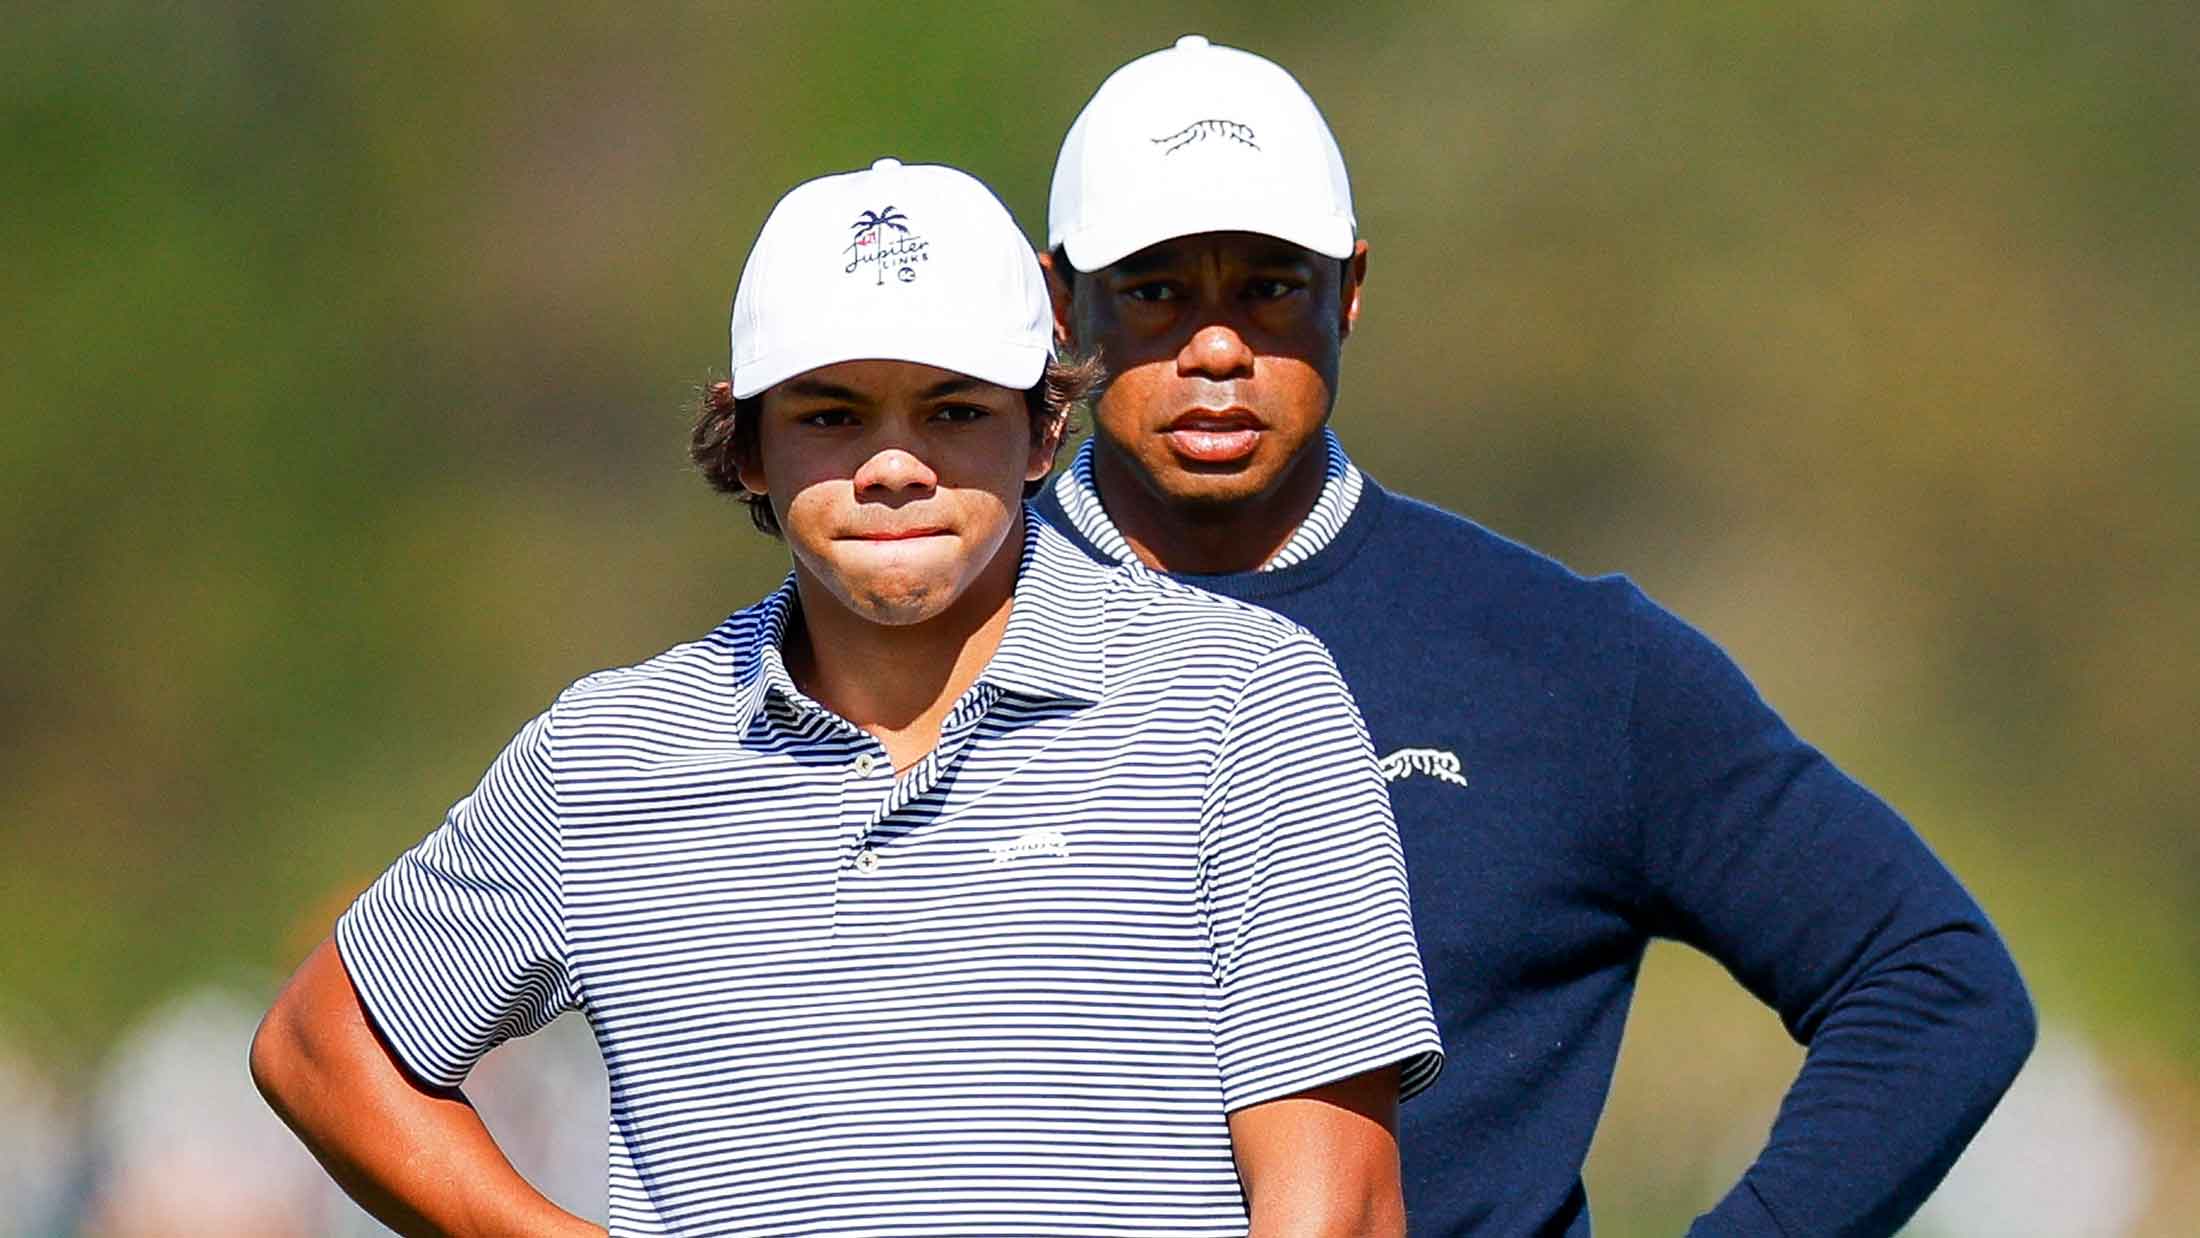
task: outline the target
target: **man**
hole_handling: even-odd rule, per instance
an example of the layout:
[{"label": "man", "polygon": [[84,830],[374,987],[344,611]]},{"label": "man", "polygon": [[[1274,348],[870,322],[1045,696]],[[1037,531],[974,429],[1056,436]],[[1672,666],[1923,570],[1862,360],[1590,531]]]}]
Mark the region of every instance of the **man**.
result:
[{"label": "man", "polygon": [[1050,361],[1049,299],[1033,252],[991,192],[959,171],[882,162],[796,188],[771,213],[748,260],[732,312],[733,373],[698,419],[694,453],[715,485],[745,491],[758,524],[783,533],[794,563],[787,585],[706,636],[634,667],[585,677],[517,735],[472,795],[353,904],[276,1004],[253,1044],[253,1072],[274,1105],[356,1197],[400,1230],[444,1234],[601,1234],[553,1207],[513,1172],[456,1088],[486,1049],[575,1007],[586,1011],[611,1074],[610,1231],[617,1234],[1401,1234],[1394,1105],[1434,1075],[1436,1038],[1410,927],[1403,865],[1372,750],[1335,668],[1316,640],[1275,616],[1135,571],[1095,566],[1022,506],[1051,469],[1067,409],[1090,375]]},{"label": "man", "polygon": [[1685,940],[1722,961],[1809,1051],[1756,1164],[1692,1229],[1697,1235],[1888,1235],[1936,1185],[2013,1076],[2034,1038],[2033,1013],[2010,959],[1980,910],[1899,817],[1785,728],[1721,651],[1621,578],[1587,579],[1457,517],[1387,492],[1353,466],[1325,427],[1369,264],[1369,244],[1356,238],[1344,162],[1314,103],[1287,73],[1264,59],[1189,36],[1112,74],[1069,129],[1052,182],[1048,261],[1061,339],[1099,353],[1110,375],[1092,440],[1038,506],[1100,560],[1139,561],[1295,619],[1327,642],[1362,708],[1388,778],[1409,865],[1415,917],[1451,1068],[1407,1114],[1400,1136],[1414,1234],[1587,1235],[1591,1224],[1579,1172],[1605,1099],[1639,962],[1651,937]]}]

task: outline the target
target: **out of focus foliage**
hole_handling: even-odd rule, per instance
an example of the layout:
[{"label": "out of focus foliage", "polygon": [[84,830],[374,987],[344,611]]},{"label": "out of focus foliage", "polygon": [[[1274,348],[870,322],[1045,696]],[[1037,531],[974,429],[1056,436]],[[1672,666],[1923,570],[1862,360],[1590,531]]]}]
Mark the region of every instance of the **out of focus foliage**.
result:
[{"label": "out of focus foliage", "polygon": [[[1730,647],[1792,721],[1906,811],[2004,926],[2050,1019],[2095,1039],[2155,1095],[2200,1095],[2200,742],[2200,10],[2156,4],[1419,5],[955,6],[292,5],[235,3],[31,6],[0,41],[0,642],[0,1024],[62,1079],[90,1070],[132,1017],[189,982],[287,967],[352,892],[460,796],[508,735],[570,678],[694,635],[777,579],[782,552],[683,468],[685,405],[724,364],[726,303],[763,212],[795,180],[891,154],[972,169],[1039,234],[1055,143],[1106,71],[1193,28],[1292,67],[1324,106],[1350,161],[1373,271],[1336,422],[1373,475],[1597,571],[1623,570]],[[1776,1026],[1707,968],[1654,966],[1598,1189],[1646,1217],[1684,1216],[1716,1195],[1646,1146],[1705,1106],[1769,1110],[1789,1059]],[[1636,1081],[1639,1061],[1677,1062],[1739,1020],[1762,1067],[1746,1095]]]}]

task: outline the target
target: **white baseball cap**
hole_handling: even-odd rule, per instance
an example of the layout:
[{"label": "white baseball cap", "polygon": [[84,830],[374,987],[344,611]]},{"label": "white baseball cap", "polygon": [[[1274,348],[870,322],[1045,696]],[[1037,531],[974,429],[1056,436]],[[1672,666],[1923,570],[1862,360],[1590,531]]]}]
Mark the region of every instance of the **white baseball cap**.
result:
[{"label": "white baseball cap", "polygon": [[1203,232],[1248,231],[1276,237],[1333,258],[1349,258],[1354,248],[1354,218],[1346,169],[1334,137],[1311,97],[1287,71],[1260,56],[1186,34],[1172,46],[1123,65],[1103,82],[1069,129],[1055,168],[1049,203],[1049,247],[1063,246],[1076,269],[1092,271],[1161,241]]},{"label": "white baseball cap", "polygon": [[908,165],[884,157],[865,170],[813,179],[790,190],[771,210],[748,257],[733,303],[730,328],[733,395],[744,399],[809,370],[856,359],[900,360],[927,364],[1021,391],[1037,384],[1052,351],[1052,319],[1044,278],[1028,240],[992,191],[969,174],[941,165]]}]

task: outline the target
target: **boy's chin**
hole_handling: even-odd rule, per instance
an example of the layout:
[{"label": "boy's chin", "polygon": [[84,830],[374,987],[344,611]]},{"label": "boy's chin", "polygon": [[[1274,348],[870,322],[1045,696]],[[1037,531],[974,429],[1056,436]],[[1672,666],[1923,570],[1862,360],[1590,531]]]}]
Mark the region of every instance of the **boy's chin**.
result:
[{"label": "boy's chin", "polygon": [[875,546],[840,544],[809,559],[809,568],[841,606],[854,617],[880,626],[905,627],[933,620],[956,606],[985,575],[984,565],[966,558],[966,544],[943,537]]},{"label": "boy's chin", "polygon": [[885,600],[869,599],[853,609],[858,617],[877,625],[887,627],[905,627],[914,626],[936,618],[947,610],[952,602],[952,598],[940,603],[930,598]]},{"label": "boy's chin", "polygon": [[947,611],[960,595],[953,582],[946,579],[929,579],[896,574],[882,578],[838,581],[834,591],[855,617],[883,626],[908,626],[925,622]]}]

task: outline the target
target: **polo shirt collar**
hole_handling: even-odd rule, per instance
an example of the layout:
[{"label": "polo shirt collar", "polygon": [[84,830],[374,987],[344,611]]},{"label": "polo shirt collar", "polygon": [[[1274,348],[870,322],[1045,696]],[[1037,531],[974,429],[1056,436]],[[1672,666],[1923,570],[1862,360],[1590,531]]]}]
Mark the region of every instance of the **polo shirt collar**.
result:
[{"label": "polo shirt collar", "polygon": [[[1024,543],[1014,591],[1014,605],[1000,645],[977,680],[1004,694],[1091,703],[1101,700],[1105,683],[1103,615],[1113,569],[1094,563],[1027,506],[1024,512]],[[744,733],[774,694],[787,701],[806,700],[787,671],[782,648],[800,602],[791,570],[780,586],[744,613],[749,621],[735,638],[736,734]]]},{"label": "polo shirt collar", "polygon": [[732,734],[745,735],[772,695],[790,699],[797,694],[780,652],[797,602],[795,578],[791,570],[779,587],[752,606],[736,614],[730,622],[734,690]]},{"label": "polo shirt collar", "polygon": [[1105,684],[1103,632],[1105,605],[1114,571],[1093,562],[1027,505],[1024,512],[1024,550],[1014,591],[1015,602],[1001,644],[978,679],[1008,693],[1040,699],[1063,699],[1091,703],[1101,700]]}]

